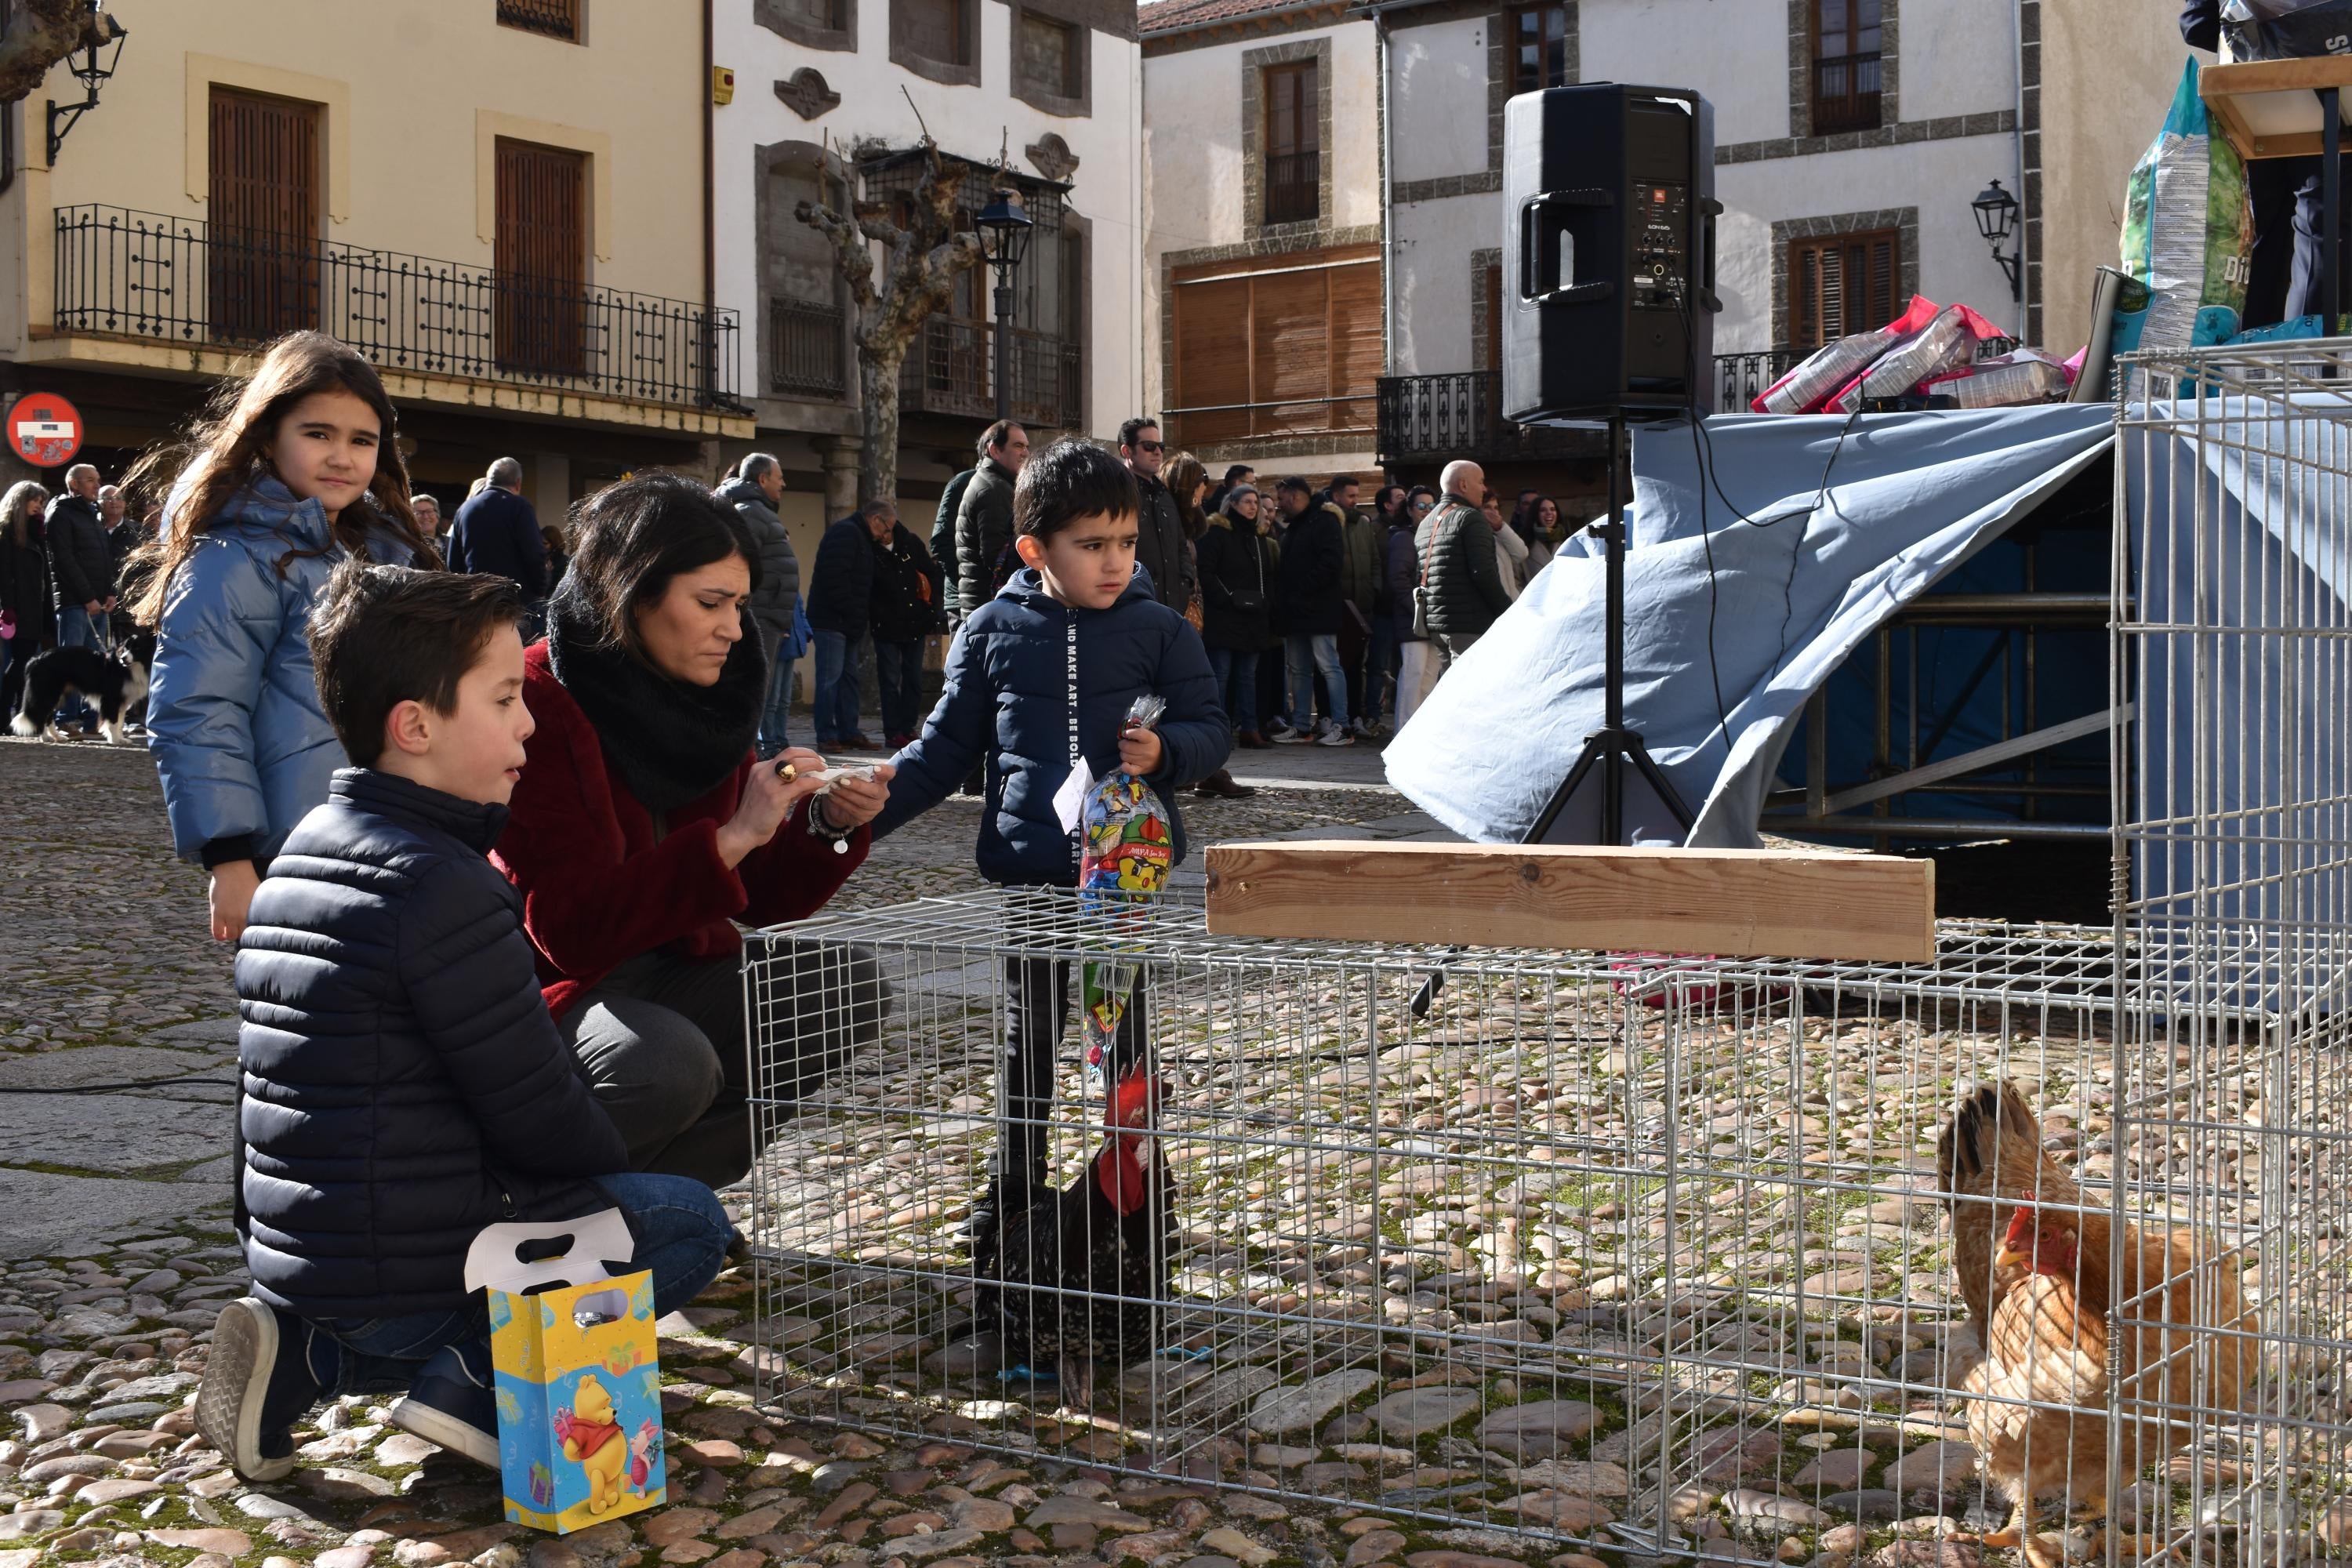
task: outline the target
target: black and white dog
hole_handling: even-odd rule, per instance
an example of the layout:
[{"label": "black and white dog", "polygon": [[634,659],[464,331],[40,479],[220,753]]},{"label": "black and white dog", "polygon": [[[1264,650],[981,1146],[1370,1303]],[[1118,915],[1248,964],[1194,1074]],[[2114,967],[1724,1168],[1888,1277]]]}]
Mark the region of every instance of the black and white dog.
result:
[{"label": "black and white dog", "polygon": [[155,637],[143,633],[129,637],[114,653],[78,647],[53,648],[34,658],[26,668],[22,705],[9,725],[16,735],[61,741],[72,738],[53,719],[66,693],[77,693],[98,709],[104,735],[113,743],[126,743],[125,716],[145,701],[156,645]]}]

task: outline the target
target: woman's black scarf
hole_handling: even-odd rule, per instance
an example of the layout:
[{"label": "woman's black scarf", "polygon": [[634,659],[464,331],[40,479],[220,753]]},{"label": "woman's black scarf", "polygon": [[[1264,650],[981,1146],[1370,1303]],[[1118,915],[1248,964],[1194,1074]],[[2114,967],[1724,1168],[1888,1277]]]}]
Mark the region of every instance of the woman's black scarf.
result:
[{"label": "woman's black scarf", "polygon": [[739,766],[754,743],[767,684],[767,664],[756,626],[746,613],[743,637],[730,653],[716,683],[706,688],[664,676],[625,648],[602,642],[596,618],[570,594],[560,590],[550,602],[547,640],[551,670],[594,726],[606,760],[635,797],[654,815],[665,814],[707,795]]}]

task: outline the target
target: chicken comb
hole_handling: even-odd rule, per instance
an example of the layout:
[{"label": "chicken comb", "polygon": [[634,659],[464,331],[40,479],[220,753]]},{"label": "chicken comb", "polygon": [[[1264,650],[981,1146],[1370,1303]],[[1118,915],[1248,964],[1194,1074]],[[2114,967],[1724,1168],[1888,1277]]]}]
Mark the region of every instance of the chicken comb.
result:
[{"label": "chicken comb", "polygon": [[1120,1079],[1111,1092],[1107,1108],[1106,1124],[1114,1127],[1137,1128],[1148,1125],[1158,1086],[1152,1074],[1149,1070],[1138,1068]]}]

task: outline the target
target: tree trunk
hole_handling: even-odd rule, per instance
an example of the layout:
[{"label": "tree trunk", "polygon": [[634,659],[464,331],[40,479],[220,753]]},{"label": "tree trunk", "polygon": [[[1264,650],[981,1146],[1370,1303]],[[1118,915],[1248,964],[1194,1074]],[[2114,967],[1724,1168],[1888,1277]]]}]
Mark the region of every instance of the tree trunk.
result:
[{"label": "tree trunk", "polygon": [[876,352],[861,346],[858,352],[863,448],[860,458],[861,501],[877,498],[897,503],[899,427],[899,375],[905,350]]},{"label": "tree trunk", "polygon": [[92,44],[103,48],[122,32],[110,13],[94,9],[84,0],[15,0],[14,5],[0,5],[8,19],[5,31],[0,33],[0,105],[22,100],[39,89],[49,69],[76,51]]}]

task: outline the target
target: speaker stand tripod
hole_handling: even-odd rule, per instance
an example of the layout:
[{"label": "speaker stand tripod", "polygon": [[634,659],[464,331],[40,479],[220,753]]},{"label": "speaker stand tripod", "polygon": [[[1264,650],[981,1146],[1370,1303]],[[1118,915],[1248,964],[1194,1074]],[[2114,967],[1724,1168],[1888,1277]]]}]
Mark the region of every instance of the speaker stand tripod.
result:
[{"label": "speaker stand tripod", "polygon": [[1626,725],[1624,710],[1625,552],[1628,542],[1627,500],[1621,489],[1626,435],[1624,416],[1616,413],[1609,420],[1607,513],[1596,531],[1605,543],[1604,705],[1601,727],[1587,734],[1581,752],[1521,841],[1529,845],[1542,842],[1580,785],[1597,772],[1600,782],[1600,842],[1618,847],[1625,843],[1624,806],[1628,763],[1639,773],[1686,833],[1695,818],[1647,751],[1642,736]]}]

